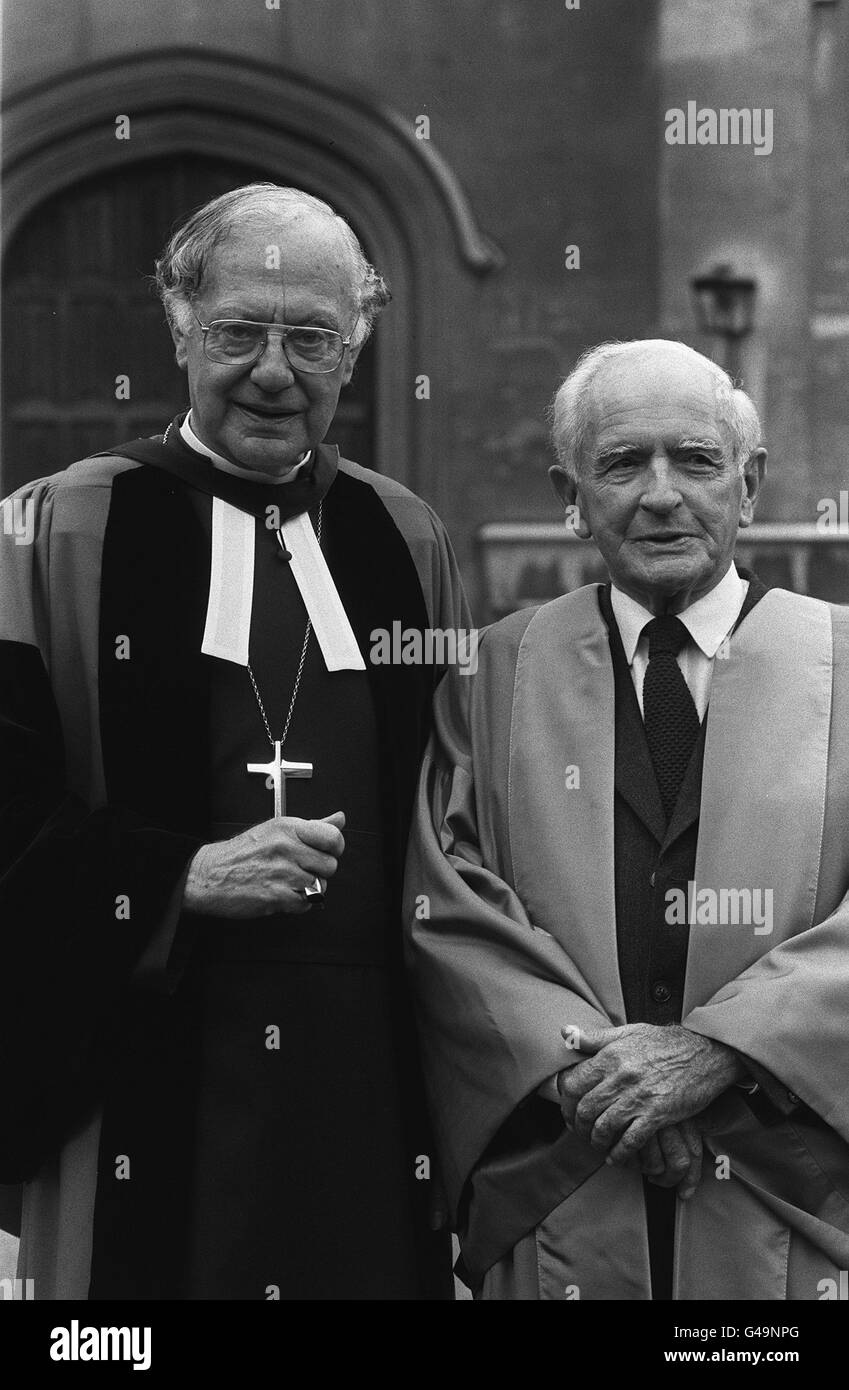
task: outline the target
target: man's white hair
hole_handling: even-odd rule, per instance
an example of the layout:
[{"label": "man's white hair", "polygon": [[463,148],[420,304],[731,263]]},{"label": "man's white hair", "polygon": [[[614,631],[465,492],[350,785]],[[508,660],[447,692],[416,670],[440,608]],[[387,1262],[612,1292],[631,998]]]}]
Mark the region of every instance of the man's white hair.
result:
[{"label": "man's white hair", "polygon": [[195,211],[174,231],[155,264],[155,284],[169,320],[185,332],[192,324],[191,302],[200,289],[210,254],[244,220],[256,214],[279,214],[304,209],[327,219],[337,232],[351,259],[352,291],[360,316],[352,337],[352,347],[356,349],[366,341],[379,314],[392,297],[380,274],[369,263],[358,239],[348,223],[326,202],[300,189],[267,183],[255,183],[234,189],[214,199]]},{"label": "man's white hair", "polygon": [[572,480],[577,481],[585,456],[592,419],[592,390],[596,377],[604,366],[623,357],[643,353],[648,349],[675,349],[710,371],[714,381],[718,420],[728,428],[731,437],[732,459],[740,471],[761,443],[761,425],[754,405],[746,393],[736,388],[730,376],[717,364],[686,344],[663,339],[605,342],[585,352],[555,394],[549,412],[552,425],[552,438],[557,459]]}]

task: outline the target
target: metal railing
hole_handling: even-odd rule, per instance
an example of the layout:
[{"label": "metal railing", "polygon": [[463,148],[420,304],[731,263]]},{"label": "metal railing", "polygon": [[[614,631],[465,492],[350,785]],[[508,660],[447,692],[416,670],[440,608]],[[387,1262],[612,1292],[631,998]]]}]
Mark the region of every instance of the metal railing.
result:
[{"label": "metal railing", "polygon": [[[579,539],[565,522],[487,522],[476,531],[475,542],[487,623],[519,608],[541,603],[587,583],[605,581],[608,573],[594,542]],[[839,603],[849,603],[849,530],[823,528],[816,522],[760,522],[740,531],[735,556],[740,564],[756,572],[765,583]]]}]

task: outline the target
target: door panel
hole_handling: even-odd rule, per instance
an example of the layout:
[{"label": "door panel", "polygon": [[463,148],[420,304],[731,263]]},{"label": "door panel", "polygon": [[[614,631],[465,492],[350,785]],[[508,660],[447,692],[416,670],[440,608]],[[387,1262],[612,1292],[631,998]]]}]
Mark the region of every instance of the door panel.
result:
[{"label": "door panel", "polygon": [[[3,402],[3,444],[0,494],[5,495],[28,480],[54,472],[83,456],[139,435],[159,432],[188,401],[185,375],[177,369],[162,308],[150,285],[154,261],[175,223],[197,206],[237,185],[270,177],[266,171],[231,162],[183,155],[141,162],[96,176],[44,201],[24,223],[9,248],[4,267]],[[343,394],[328,440],[339,444],[342,452],[367,466],[373,466],[374,362],[371,342],[362,353],[352,383]],[[116,376],[130,377],[130,400],[115,399]]]}]

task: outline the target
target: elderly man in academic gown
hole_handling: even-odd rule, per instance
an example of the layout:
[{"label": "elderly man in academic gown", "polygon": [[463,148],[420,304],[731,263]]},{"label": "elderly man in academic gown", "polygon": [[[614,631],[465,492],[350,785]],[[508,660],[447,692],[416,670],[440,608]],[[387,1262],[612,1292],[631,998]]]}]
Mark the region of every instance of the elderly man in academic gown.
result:
[{"label": "elderly man in academic gown", "polygon": [[389,294],[348,226],[327,205],[299,191],[255,184],[215,199],[173,235],[156,273],[192,405],[159,435],[109,450],[22,489],[8,504],[2,557],[3,874],[1,892],[4,1051],[0,1100],[0,1181],[26,1181],[18,1276],[35,1280],[35,1298],[418,1299],[452,1297],[448,1235],[431,1231],[432,1154],[400,949],[400,876],[418,765],[428,728],[436,665],[373,661],[383,632],[466,631],[465,599],[445,531],[430,509],[401,485],[341,458],[322,442],[363,342]]},{"label": "elderly man in academic gown", "polygon": [[763,585],[732,562],[738,527],[750,524],[764,464],[755,408],[715,365],[679,343],[604,344],[583,359],[556,396],[554,481],[578,536],[595,538],[611,578],[498,622],[482,635],[477,674],[449,675],[437,695],[434,733],[425,759],[408,863],[406,919],[430,1099],[468,1280],[483,1299],[816,1299],[837,1297],[849,1258],[849,611]]}]

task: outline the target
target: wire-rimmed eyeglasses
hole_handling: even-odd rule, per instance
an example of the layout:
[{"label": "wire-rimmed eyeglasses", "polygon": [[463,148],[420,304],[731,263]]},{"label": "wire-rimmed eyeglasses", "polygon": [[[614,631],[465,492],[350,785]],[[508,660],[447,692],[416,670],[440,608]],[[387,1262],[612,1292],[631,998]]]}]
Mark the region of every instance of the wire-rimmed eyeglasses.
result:
[{"label": "wire-rimmed eyeglasses", "polygon": [[217,320],[205,325],[194,310],[192,311],[202,331],[205,356],[212,362],[227,365],[246,365],[259,359],[265,350],[270,332],[278,333],[285,356],[294,370],[307,373],[324,374],[334,371],[341,361],[345,350],[350,344],[359,321],[359,315],[347,338],[335,331],[309,325],[292,325],[230,319]]}]

